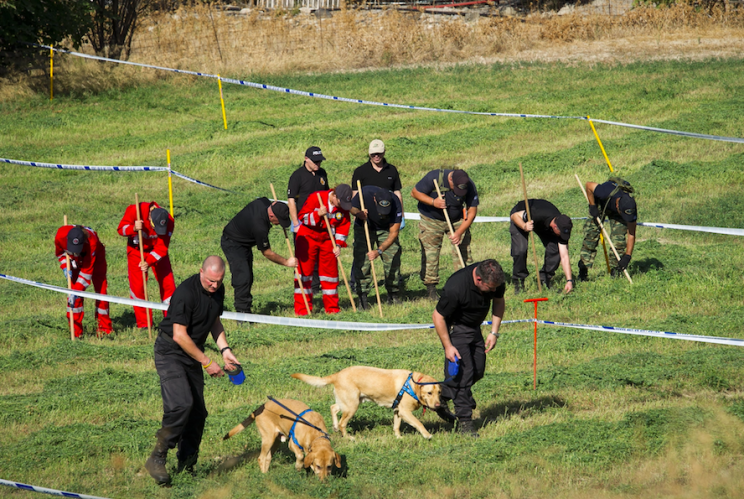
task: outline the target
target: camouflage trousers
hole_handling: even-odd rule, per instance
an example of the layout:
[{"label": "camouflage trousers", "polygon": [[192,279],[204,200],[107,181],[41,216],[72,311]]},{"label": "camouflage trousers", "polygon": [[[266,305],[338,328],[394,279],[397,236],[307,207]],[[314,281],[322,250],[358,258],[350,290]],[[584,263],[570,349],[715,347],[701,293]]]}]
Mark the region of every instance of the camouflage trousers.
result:
[{"label": "camouflage trousers", "polygon": [[[374,285],[372,281],[371,270],[371,263],[367,256],[367,245],[364,227],[354,224],[354,245],[353,249],[354,257],[352,271],[354,276],[356,292],[360,296],[367,296]],[[389,295],[399,293],[401,258],[401,247],[397,238],[392,245],[384,251],[380,257],[383,263],[385,283],[385,287]],[[370,230],[370,241],[373,249],[377,249],[389,236],[389,230]],[[380,259],[376,259],[375,269],[379,279],[379,263]]]},{"label": "camouflage trousers", "polygon": [[[446,245],[452,247],[453,260],[455,269],[460,268],[459,259],[455,246],[451,244],[448,237],[449,231],[447,222],[432,219],[421,215],[419,225],[419,233],[418,237],[421,245],[421,265],[420,276],[424,284],[439,284],[439,259],[443,238]],[[471,235],[469,229],[462,236],[459,248],[466,265],[472,263],[472,258],[470,250]],[[462,224],[463,220],[453,223],[455,231]]]},{"label": "camouflage trousers", "polygon": [[[591,268],[595,259],[601,231],[600,227],[591,219],[587,219],[584,224],[584,238],[580,254],[580,259],[587,268]],[[620,257],[624,256],[627,244],[626,240],[627,232],[627,226],[622,222],[611,218],[603,222],[604,228],[608,231],[610,238],[616,249]],[[610,268],[617,268],[618,262],[611,250],[608,248]]]}]

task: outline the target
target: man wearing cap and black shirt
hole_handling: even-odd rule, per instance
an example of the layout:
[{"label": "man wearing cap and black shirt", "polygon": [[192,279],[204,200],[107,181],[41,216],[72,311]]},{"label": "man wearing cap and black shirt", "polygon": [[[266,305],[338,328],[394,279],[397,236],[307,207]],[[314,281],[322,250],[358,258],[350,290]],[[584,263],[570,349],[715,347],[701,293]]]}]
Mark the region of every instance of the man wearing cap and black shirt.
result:
[{"label": "man wearing cap and black shirt", "polygon": [[[136,205],[128,206],[118,228],[118,233],[122,236],[127,237],[127,251],[128,273],[130,288],[130,297],[145,300],[143,274],[147,275],[147,270],[151,269],[159,285],[161,301],[167,305],[176,287],[168,252],[170,241],[174,228],[174,220],[167,210],[160,207],[156,202],[140,202],[140,214],[148,219],[144,220],[138,219]],[[150,323],[152,323],[152,311],[141,307],[134,307],[135,316],[137,327],[142,329],[147,328],[147,314],[150,314]],[[144,262],[141,262],[138,230],[142,231]]]},{"label": "man wearing cap and black shirt", "polygon": [[200,272],[183,281],[173,295],[166,318],[158,326],[159,333],[154,346],[154,361],[160,380],[163,409],[162,425],[157,434],[157,443],[145,464],[147,471],[160,484],[169,484],[170,478],[165,466],[168,450],[178,446],[178,472],[185,470],[192,472],[197,460],[205,423],[208,414],[204,399],[204,380],[202,370],[212,377],[223,377],[225,372],[204,351],[207,337],[211,333],[227,369],[234,369],[239,363],[226,341],[226,335],[220,319],[223,309],[225,292],[222,283],[225,271],[224,261],[219,256],[210,256],[203,262]]},{"label": "man wearing cap and black shirt", "polygon": [[567,280],[563,292],[569,293],[573,288],[573,281],[568,250],[568,244],[573,224],[570,218],[562,213],[551,203],[542,199],[529,199],[531,221],[527,223],[527,213],[524,200],[517,203],[510,212],[511,255],[514,261],[512,275],[512,280],[515,290],[515,294],[519,294],[524,288],[524,280],[529,274],[527,267],[528,239],[528,233],[532,231],[539,237],[545,249],[544,266],[539,272],[540,280],[548,289],[560,262]]},{"label": "man wearing cap and black shirt", "polygon": [[254,200],[244,207],[224,228],[221,240],[221,247],[229,263],[232,276],[231,282],[234,289],[234,304],[236,312],[247,313],[252,313],[253,255],[252,250],[254,246],[269,260],[277,264],[292,268],[296,267],[297,263],[295,257],[284,258],[271,250],[269,238],[269,232],[272,225],[280,225],[285,228],[291,225],[289,209],[286,204],[278,202],[272,202],[265,197]]},{"label": "man wearing cap and black shirt", "polygon": [[[352,268],[354,273],[357,292],[360,299],[360,308],[365,309],[369,308],[368,295],[372,282],[370,274],[371,262],[380,257],[383,261],[385,277],[385,285],[388,297],[388,303],[399,303],[399,289],[401,248],[398,238],[402,216],[402,211],[399,199],[387,189],[375,186],[362,186],[362,192],[366,213],[360,211],[357,215],[354,227],[354,262]],[[364,227],[365,219],[367,220],[372,250],[368,251]],[[352,206],[361,211],[361,200],[358,192],[352,200]]]},{"label": "man wearing cap and black shirt", "polygon": [[[444,419],[453,422],[453,418],[447,409],[447,400],[453,401],[459,432],[478,437],[472,421],[472,411],[477,407],[471,391],[472,386],[484,376],[486,363],[486,354],[494,348],[499,336],[499,330],[505,309],[505,281],[502,268],[495,260],[490,259],[467,266],[455,272],[447,281],[432,316],[436,331],[443,346],[446,359],[444,368],[445,378],[451,377],[448,362],[457,363],[458,369],[454,377],[441,385],[441,408],[436,412]],[[481,332],[481,325],[490,310],[492,311],[492,324],[485,342]]]},{"label": "man wearing cap and black shirt", "polygon": [[[107,291],[107,264],[104,246],[93,229],[77,225],[66,225],[59,228],[55,237],[55,254],[66,277],[70,276],[73,290],[84,291],[92,284],[96,293],[105,295]],[[69,313],[73,313],[74,332],[75,338],[83,338],[82,322],[84,317],[84,298],[72,294],[68,298],[67,315],[69,321]],[[112,330],[112,323],[109,313],[109,305],[107,301],[96,300],[96,308],[95,315],[98,326],[98,332],[103,334],[105,338],[113,339]],[[69,255],[71,269],[67,268],[67,255]]]},{"label": "man wearing cap and black shirt", "polygon": [[[589,209],[590,219],[585,222],[584,227],[585,235],[580,255],[581,259],[579,263],[579,281],[588,281],[588,269],[592,267],[595,257],[601,231],[595,219],[600,218],[609,234],[610,238],[618,253],[621,257],[619,261],[609,257],[612,277],[620,275],[627,267],[631,259],[635,241],[637,214],[637,207],[635,199],[629,195],[634,191],[630,184],[619,178],[613,178],[602,184],[591,182],[586,183],[587,196],[589,200]],[[609,218],[609,223],[604,222],[605,217]]]},{"label": "man wearing cap and black shirt", "polygon": [[402,212],[403,203],[402,198],[400,177],[397,168],[385,160],[385,146],[382,140],[376,139],[369,144],[369,161],[355,169],[353,174],[351,186],[353,191],[353,195],[357,195],[358,181],[364,186],[376,186],[393,192],[399,200]]},{"label": "man wearing cap and black shirt", "polygon": [[[419,226],[419,236],[422,252],[420,276],[427,289],[428,298],[437,300],[436,286],[439,281],[439,258],[443,237],[447,234],[453,247],[453,255],[455,266],[460,265],[455,246],[458,246],[466,264],[473,262],[469,249],[471,239],[469,229],[476,216],[479,203],[477,190],[473,182],[463,170],[440,169],[430,171],[413,188],[412,195],[418,202],[418,208],[421,215]],[[443,209],[448,211],[449,217],[455,232],[450,235]],[[434,182],[438,184],[443,198],[438,197]]]}]

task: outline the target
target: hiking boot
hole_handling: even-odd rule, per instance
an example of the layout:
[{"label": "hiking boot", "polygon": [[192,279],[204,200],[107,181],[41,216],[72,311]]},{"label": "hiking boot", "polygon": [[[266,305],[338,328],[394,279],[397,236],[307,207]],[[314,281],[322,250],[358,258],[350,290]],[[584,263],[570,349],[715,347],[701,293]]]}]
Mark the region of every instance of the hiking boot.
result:
[{"label": "hiking boot", "polygon": [[514,278],[513,277],[512,281],[514,288],[514,294],[517,295],[524,291],[524,279]]},{"label": "hiking boot", "polygon": [[457,420],[456,416],[450,412],[446,404],[436,409],[436,413],[441,419],[450,424],[455,424]]},{"label": "hiking boot", "polygon": [[623,273],[623,271],[619,270],[616,266],[615,268],[611,268],[610,276],[613,278],[615,278],[622,277]]},{"label": "hiking boot", "polygon": [[436,301],[439,299],[439,295],[437,293],[436,288],[436,284],[428,284],[426,285],[427,293],[427,298],[431,300]]},{"label": "hiking boot", "polygon": [[388,293],[387,302],[389,304],[391,304],[396,305],[401,303],[401,301],[397,293]]},{"label": "hiking boot", "polygon": [[160,485],[166,485],[170,483],[171,479],[165,467],[166,461],[167,453],[161,452],[154,450],[146,461],[145,466],[146,469],[152,478]]},{"label": "hiking boot", "polygon": [[551,287],[552,281],[548,279],[549,280],[541,280],[541,286],[546,289],[551,289]]},{"label": "hiking boot", "polygon": [[181,473],[181,472],[185,471],[193,476],[195,474],[194,467],[198,459],[198,454],[195,454],[182,459],[179,456],[178,460],[177,473]]},{"label": "hiking boot", "polygon": [[370,307],[367,295],[360,295],[359,298],[359,308],[363,310],[367,310],[371,308]]},{"label": "hiking boot", "polygon": [[465,435],[470,436],[474,438],[480,437],[475,428],[472,420],[469,421],[459,421],[458,428],[459,433]]},{"label": "hiking boot", "polygon": [[581,260],[578,265],[579,270],[578,281],[581,282],[587,282],[588,280],[588,269]]}]

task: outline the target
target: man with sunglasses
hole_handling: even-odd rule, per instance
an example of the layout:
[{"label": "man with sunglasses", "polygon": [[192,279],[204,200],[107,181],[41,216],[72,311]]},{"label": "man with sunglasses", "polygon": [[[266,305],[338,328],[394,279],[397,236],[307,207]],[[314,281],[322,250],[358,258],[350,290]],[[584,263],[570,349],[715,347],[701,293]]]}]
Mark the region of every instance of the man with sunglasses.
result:
[{"label": "man with sunglasses", "polygon": [[369,144],[369,161],[368,161],[354,170],[351,186],[353,190],[353,195],[356,197],[359,180],[363,186],[376,186],[390,191],[397,196],[402,211],[403,204],[401,190],[401,183],[399,174],[397,168],[393,165],[387,162],[385,155],[385,146],[382,140],[376,139]]}]

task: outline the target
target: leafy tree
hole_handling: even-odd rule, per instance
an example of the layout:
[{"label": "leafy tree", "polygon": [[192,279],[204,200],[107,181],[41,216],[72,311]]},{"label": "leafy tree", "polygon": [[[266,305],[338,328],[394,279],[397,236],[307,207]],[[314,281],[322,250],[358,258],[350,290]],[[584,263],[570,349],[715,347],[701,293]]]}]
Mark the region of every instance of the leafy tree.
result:
[{"label": "leafy tree", "polygon": [[90,0],[95,12],[93,19],[93,25],[88,38],[96,53],[101,56],[117,59],[128,59],[131,49],[132,37],[137,27],[137,19],[149,8],[150,0]]}]

